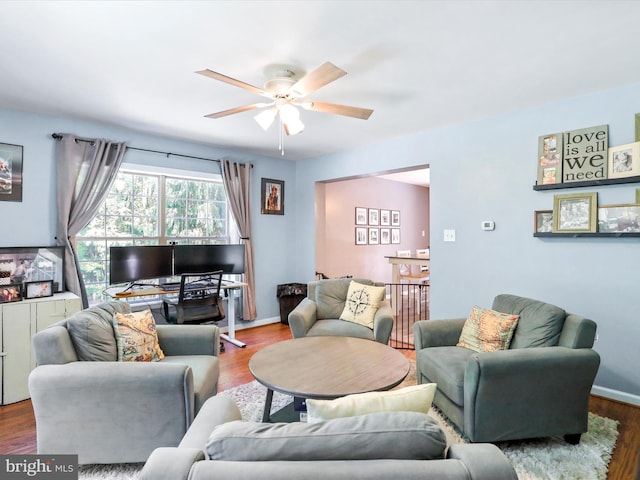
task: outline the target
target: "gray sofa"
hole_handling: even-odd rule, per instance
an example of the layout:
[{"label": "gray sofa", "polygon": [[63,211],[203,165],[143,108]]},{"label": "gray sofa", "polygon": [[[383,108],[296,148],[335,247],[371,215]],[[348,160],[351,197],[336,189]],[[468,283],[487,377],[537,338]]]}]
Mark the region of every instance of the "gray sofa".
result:
[{"label": "gray sofa", "polygon": [[375,315],[373,330],[357,323],[341,320],[339,318],[345,306],[349,285],[352,280],[365,285],[384,286],[384,283],[373,282],[367,279],[341,278],[308,282],[307,295],[288,315],[288,321],[293,338],[299,338],[309,336],[331,335],[357,337],[377,341],[384,344],[388,343],[394,323],[393,316],[389,302],[383,299]]},{"label": "gray sofa", "polygon": [[547,303],[519,296],[502,294],[495,297],[492,309],[503,313],[520,315],[508,349],[489,352],[479,352],[456,346],[466,319],[432,320],[416,322],[414,329],[418,383],[437,383],[437,390],[433,402],[472,442],[489,442],[563,435],[568,442],[575,444],[579,442],[581,434],[587,431],[588,405],[591,388],[600,363],[600,357],[593,349],[596,327],[595,322]]},{"label": "gray sofa", "polygon": [[178,448],[159,448],[152,453],[141,472],[139,480],[211,480],[219,478],[232,478],[236,480],[277,480],[289,478],[312,480],[354,480],[423,479],[427,478],[471,480],[517,480],[517,476],[510,462],[496,446],[489,444],[454,444],[447,449],[444,434],[435,420],[425,414],[413,412],[391,412],[336,419],[314,424],[297,423],[289,424],[264,424],[241,421],[237,406],[230,398],[220,395],[206,401]]},{"label": "gray sofa", "polygon": [[80,464],[144,462],[156,447],[178,445],[203,403],[216,393],[219,374],[219,329],[212,325],[157,325],[158,342],[166,357],[158,362],[118,362],[115,334],[111,321],[115,313],[130,313],[128,302],[112,301],[84,310],[37,333],[32,339],[37,365],[28,378],[37,427],[37,449],[39,454],[78,454]]}]

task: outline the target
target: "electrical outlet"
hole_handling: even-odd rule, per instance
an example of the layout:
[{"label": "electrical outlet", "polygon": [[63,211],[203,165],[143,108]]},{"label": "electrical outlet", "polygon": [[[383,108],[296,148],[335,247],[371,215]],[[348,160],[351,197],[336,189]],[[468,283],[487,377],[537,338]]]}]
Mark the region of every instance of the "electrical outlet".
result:
[{"label": "electrical outlet", "polygon": [[455,242],[455,230],[453,229],[445,229],[444,232],[444,241],[447,242]]}]

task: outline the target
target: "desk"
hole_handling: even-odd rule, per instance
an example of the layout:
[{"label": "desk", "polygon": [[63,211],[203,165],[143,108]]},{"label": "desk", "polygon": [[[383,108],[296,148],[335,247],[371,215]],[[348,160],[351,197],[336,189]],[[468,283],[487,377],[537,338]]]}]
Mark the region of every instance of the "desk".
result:
[{"label": "desk", "polygon": [[[392,266],[392,284],[396,285],[400,283],[400,265],[416,265],[429,267],[430,261],[428,257],[407,257],[385,256]],[[398,312],[397,291],[395,286],[392,286],[392,305],[396,313]]]},{"label": "desk", "polygon": [[[223,282],[221,286],[221,290],[228,292],[227,318],[228,324],[228,334],[221,333],[219,337],[241,348],[246,347],[245,343],[240,341],[235,338],[235,304],[236,292],[249,284],[242,282]],[[180,292],[176,290],[165,290],[156,286],[150,286],[148,287],[136,288],[134,287],[126,292],[111,292],[109,289],[105,292],[111,297],[117,299],[126,299],[138,297],[170,295],[176,295]]]}]

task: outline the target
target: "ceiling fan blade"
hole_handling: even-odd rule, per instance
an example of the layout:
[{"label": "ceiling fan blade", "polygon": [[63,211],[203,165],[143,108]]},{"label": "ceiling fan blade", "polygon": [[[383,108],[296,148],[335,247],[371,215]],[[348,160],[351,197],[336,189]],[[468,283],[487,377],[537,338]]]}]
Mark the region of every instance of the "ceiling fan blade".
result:
[{"label": "ceiling fan blade", "polygon": [[300,105],[309,110],[340,115],[347,116],[367,120],[373,112],[373,110],[364,108],[341,105],[331,103],[314,101],[310,101]]},{"label": "ceiling fan blade", "polygon": [[305,96],[334,81],[348,73],[329,62],[326,62],[302,78],[291,87],[290,90],[296,92],[301,96]]},{"label": "ceiling fan blade", "polygon": [[204,76],[236,86],[247,90],[260,95],[271,96],[262,89],[254,86],[245,82],[238,80],[208,69],[205,69],[200,71],[194,72]]},{"label": "ceiling fan blade", "polygon": [[206,115],[204,117],[215,119],[227,116],[234,114],[266,107],[272,104],[268,103],[264,103],[259,103],[237,107],[214,113]]}]

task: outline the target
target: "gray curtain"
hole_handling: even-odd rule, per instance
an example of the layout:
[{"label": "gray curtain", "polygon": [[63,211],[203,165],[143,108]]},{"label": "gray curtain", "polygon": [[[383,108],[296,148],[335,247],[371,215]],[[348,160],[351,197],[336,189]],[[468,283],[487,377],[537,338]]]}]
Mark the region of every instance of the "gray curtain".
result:
[{"label": "gray curtain", "polygon": [[245,246],[245,268],[244,281],[248,284],[243,293],[243,320],[250,321],[257,317],[255,301],[255,287],[253,254],[251,238],[250,198],[251,184],[251,165],[238,163],[222,160],[221,164],[223,176],[223,181],[228,201],[239,230],[242,241]]},{"label": "gray curtain", "polygon": [[112,142],[101,139],[87,139],[68,134],[54,134],[56,140],[57,194],[58,219],[57,224],[57,244],[65,247],[65,279],[66,289],[80,296],[84,307],[88,307],[88,301],[75,250],[75,236],[93,219],[116,177],[126,149],[125,144]]}]

